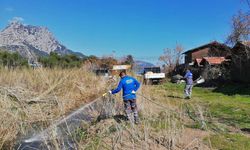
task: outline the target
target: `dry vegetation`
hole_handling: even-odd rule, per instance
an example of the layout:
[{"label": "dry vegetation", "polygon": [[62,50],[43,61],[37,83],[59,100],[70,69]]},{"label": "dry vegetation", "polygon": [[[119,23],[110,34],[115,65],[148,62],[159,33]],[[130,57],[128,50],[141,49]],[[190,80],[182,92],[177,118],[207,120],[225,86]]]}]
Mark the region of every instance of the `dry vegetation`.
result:
[{"label": "dry vegetation", "polygon": [[[198,88],[194,88],[194,98],[190,101],[185,101],[182,97],[182,93],[183,87],[178,85],[165,84],[158,86],[142,86],[138,94],[138,102],[141,121],[140,125],[135,125],[128,121],[123,120],[121,95],[119,94],[113,97],[118,105],[118,113],[110,118],[102,118],[91,123],[90,126],[84,126],[79,128],[71,135],[75,146],[80,149],[159,149],[178,150],[183,149],[188,150],[222,148],[220,149],[235,148],[247,149],[249,144],[248,139],[243,135],[228,132],[229,128],[228,124],[216,121],[216,117],[212,112],[221,112],[218,116],[227,114],[227,112],[218,110],[217,105],[213,105],[219,95],[222,101],[217,101],[220,103],[233,97],[213,93],[209,91]],[[0,120],[0,149],[13,149],[15,144],[15,140],[21,136],[31,136],[30,129],[37,130],[48,126],[57,118],[78,108],[100,96],[105,91],[112,88],[115,84],[108,84],[105,80],[90,73],[85,68],[64,70],[60,69],[14,70],[2,70],[0,73],[0,111],[1,115]],[[61,149],[66,147],[53,140],[53,149]],[[228,145],[228,139],[233,141],[232,146]],[[211,102],[210,105],[204,105],[206,102]],[[241,127],[248,127],[247,123]],[[238,104],[233,107],[241,106]]]},{"label": "dry vegetation", "polygon": [[[48,126],[57,118],[72,111],[90,101],[100,96],[111,84],[107,84],[106,81],[88,72],[85,68],[68,70],[57,69],[17,70],[4,70],[0,72],[0,79],[1,87],[0,92],[1,96],[0,107],[1,114],[0,135],[1,148],[6,149],[13,149],[17,138],[26,135],[30,137],[32,129],[35,131]],[[81,149],[166,149],[170,150],[175,149],[193,149],[198,148],[209,149],[201,141],[208,133],[198,130],[189,130],[184,127],[183,121],[188,118],[180,107],[179,102],[173,101],[166,97],[166,91],[162,88],[158,88],[147,86],[143,86],[138,94],[138,101],[140,112],[141,124],[136,126],[120,118],[118,113],[114,118],[99,120],[90,125],[92,126],[77,129],[72,138],[76,143],[77,147]],[[52,141],[55,149],[59,149],[64,148],[59,143]],[[119,94],[114,97],[121,106],[121,95]],[[188,135],[192,133],[192,138]]]},{"label": "dry vegetation", "polygon": [[[232,150],[241,149],[248,150],[250,145],[249,139],[249,135],[240,131],[237,127],[230,125],[226,122],[221,122],[221,117],[226,117],[228,112],[224,111],[222,106],[217,107],[216,103],[223,104],[226,108],[231,98],[230,105],[234,105],[238,112],[249,106],[241,107],[240,100],[232,96],[215,93],[207,89],[197,88],[194,89],[194,98],[190,101],[183,100],[182,85],[165,84],[160,86],[144,86],[138,94],[140,112],[141,124],[135,126],[129,122],[117,120],[116,118],[106,119],[93,123],[90,128],[79,130],[76,134],[80,137],[78,145],[81,149],[145,149],[190,150],[195,150],[200,149],[204,150],[213,149],[228,149]],[[242,123],[245,127],[244,120],[238,123],[238,124]],[[241,118],[244,118],[245,114],[241,113]],[[249,101],[243,95],[241,98]],[[214,115],[215,112],[220,114],[221,116]],[[231,114],[232,121],[236,121],[233,117]],[[120,96],[115,98],[120,101]],[[206,104],[210,102],[210,106]]]},{"label": "dry vegetation", "polygon": [[[163,149],[172,150],[191,149],[189,150],[198,149],[204,149],[202,150],[210,149],[209,146],[203,143],[202,139],[208,136],[210,133],[204,130],[186,128],[184,122],[193,122],[185,112],[183,108],[179,107],[185,105],[180,104],[180,101],[175,102],[170,98],[166,97],[166,94],[172,94],[167,92],[162,88],[158,88],[147,86],[143,86],[138,94],[138,101],[140,113],[141,122],[139,125],[135,125],[116,116],[112,118],[101,120],[94,123],[87,129],[81,129],[76,132],[76,135],[78,138],[79,143],[77,145],[82,149],[129,149]],[[198,120],[202,120],[202,114],[196,117]],[[115,99],[120,100],[121,97],[115,95]]]},{"label": "dry vegetation", "polygon": [[87,102],[94,99],[104,91],[106,86],[104,80],[94,75],[84,68],[79,69],[52,69],[54,70],[46,69],[37,69],[33,70],[29,69],[17,70],[8,70],[2,69],[0,72],[0,123],[0,149],[4,148],[7,149],[12,149],[16,138],[20,135],[25,135],[29,129],[49,125],[54,119],[75,109]]},{"label": "dry vegetation", "polygon": [[[107,84],[104,79],[97,77],[93,74],[88,72],[86,68],[72,69],[64,70],[60,69],[12,70],[2,70],[0,73],[0,81],[1,85],[0,92],[0,108],[1,114],[0,135],[0,149],[13,149],[15,145],[16,139],[25,136],[30,137],[32,129],[36,131],[48,126],[57,118],[72,111],[90,101],[100,96],[104,91],[108,89],[111,84]],[[178,105],[174,105],[175,101],[165,101],[164,90],[160,91],[154,91],[162,88],[146,87],[143,86],[138,94],[138,102],[140,111],[141,125],[135,126],[129,122],[122,120],[119,115],[109,119],[99,120],[93,123],[89,128],[78,128],[72,138],[77,142],[76,146],[82,149],[170,149],[168,150],[177,149],[201,147],[200,141],[206,133],[201,133],[202,137],[198,140],[196,136],[201,131],[190,131],[185,129],[182,122],[185,117],[183,112],[179,109]],[[55,150],[62,148],[57,142],[53,142]],[[191,132],[195,133],[193,138],[184,137]],[[115,98],[122,105],[119,93]]]}]

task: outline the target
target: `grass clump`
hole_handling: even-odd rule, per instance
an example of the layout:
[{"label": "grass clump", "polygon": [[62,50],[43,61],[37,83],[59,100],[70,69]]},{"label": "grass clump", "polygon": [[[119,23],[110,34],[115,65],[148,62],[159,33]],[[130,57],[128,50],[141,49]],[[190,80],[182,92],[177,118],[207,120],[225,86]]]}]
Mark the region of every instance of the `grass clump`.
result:
[{"label": "grass clump", "polygon": [[[209,138],[211,142],[212,146],[214,149],[227,150],[249,150],[250,148],[250,138],[240,134],[216,134],[209,137]],[[204,140],[207,144],[208,142],[208,138],[205,138]]]}]

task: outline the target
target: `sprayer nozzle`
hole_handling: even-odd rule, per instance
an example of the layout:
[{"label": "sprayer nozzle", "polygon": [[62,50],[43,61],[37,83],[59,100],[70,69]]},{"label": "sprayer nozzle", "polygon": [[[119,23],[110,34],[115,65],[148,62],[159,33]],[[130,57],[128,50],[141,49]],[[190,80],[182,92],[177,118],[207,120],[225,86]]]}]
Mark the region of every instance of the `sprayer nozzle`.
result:
[{"label": "sprayer nozzle", "polygon": [[34,141],[33,139],[27,139],[23,141],[26,143],[30,143]]}]

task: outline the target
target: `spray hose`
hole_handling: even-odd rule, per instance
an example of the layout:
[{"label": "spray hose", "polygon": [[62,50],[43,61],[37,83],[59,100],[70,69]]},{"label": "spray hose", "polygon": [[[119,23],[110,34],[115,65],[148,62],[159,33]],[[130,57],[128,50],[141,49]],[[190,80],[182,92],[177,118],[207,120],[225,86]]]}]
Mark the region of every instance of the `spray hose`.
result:
[{"label": "spray hose", "polygon": [[[143,98],[149,102],[154,104],[158,106],[159,107],[163,108],[163,109],[173,113],[178,113],[176,111],[169,108],[160,103],[157,103],[156,101],[149,98],[141,94],[137,93],[136,92],[137,95]],[[125,97],[133,94],[134,95],[136,94],[131,93],[131,94],[124,95],[123,97]],[[107,93],[104,93],[103,96],[107,96],[105,95],[109,94],[108,91]]]}]

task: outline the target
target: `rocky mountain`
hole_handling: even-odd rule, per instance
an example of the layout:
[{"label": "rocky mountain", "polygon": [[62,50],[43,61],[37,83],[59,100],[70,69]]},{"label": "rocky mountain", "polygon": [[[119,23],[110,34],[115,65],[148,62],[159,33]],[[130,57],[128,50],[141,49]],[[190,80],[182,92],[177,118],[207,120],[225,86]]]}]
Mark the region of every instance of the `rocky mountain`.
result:
[{"label": "rocky mountain", "polygon": [[32,60],[36,60],[38,56],[42,56],[47,55],[51,52],[56,52],[61,55],[70,54],[74,54],[80,57],[84,57],[85,56],[81,53],[77,52],[73,52],[73,51],[68,49],[63,45],[58,42],[50,31],[45,27],[41,27],[29,25],[25,25],[20,22],[16,21],[10,23],[7,27],[0,32],[0,49],[5,50],[12,52],[17,52],[22,55],[22,56]]}]

